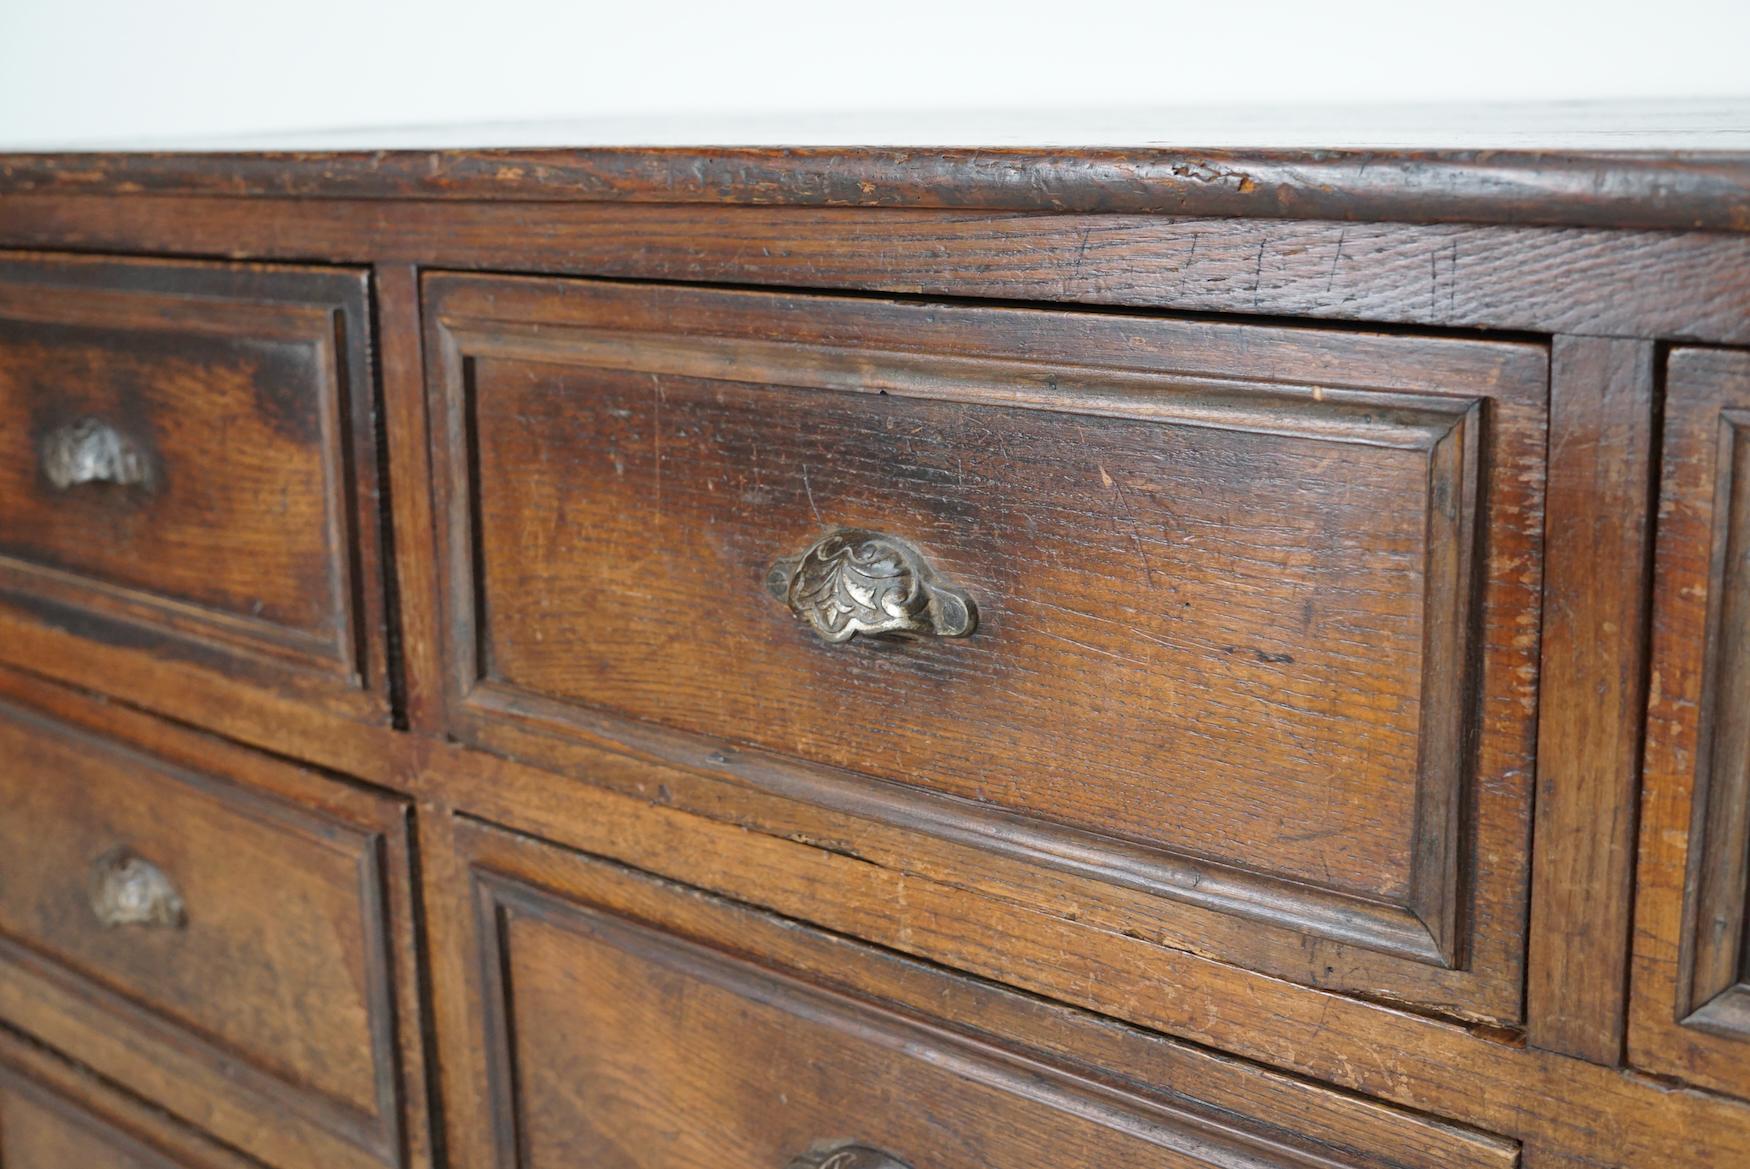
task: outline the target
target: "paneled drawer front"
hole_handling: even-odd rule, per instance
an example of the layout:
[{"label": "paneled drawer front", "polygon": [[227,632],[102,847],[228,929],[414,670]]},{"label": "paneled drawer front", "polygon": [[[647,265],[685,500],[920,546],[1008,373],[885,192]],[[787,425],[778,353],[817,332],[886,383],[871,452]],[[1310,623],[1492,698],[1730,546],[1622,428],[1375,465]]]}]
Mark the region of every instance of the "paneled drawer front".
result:
[{"label": "paneled drawer front", "polygon": [[1341,334],[1111,316],[438,275],[426,281],[449,612],[452,725],[462,739],[563,767],[565,738],[623,742],[754,787],[1152,895],[1204,947],[1277,973],[1496,1019],[1517,1018],[1536,635],[1547,356],[1533,345]]},{"label": "paneled drawer front", "polygon": [[1673,349],[1666,372],[1666,419],[1655,569],[1654,616],[1629,1053],[1635,1065],[1750,1097],[1750,875],[1750,600],[1750,354],[1734,350]]},{"label": "paneled drawer front", "polygon": [[[0,856],[10,858],[0,889],[0,961],[7,967],[0,1014],[92,1067],[254,1153],[277,1152],[286,1140],[324,1165],[398,1162],[405,1124],[400,1074],[408,1035],[416,1036],[404,809],[396,803],[181,733],[156,728],[153,754],[18,706],[0,704],[0,806]],[[266,1129],[253,1117],[276,1116]]]},{"label": "paneled drawer front", "polygon": [[[468,1164],[546,1169],[583,1164],[620,1167],[815,1166],[930,1169],[999,1169],[1097,1163],[1167,1166],[1506,1166],[1518,1163],[1512,1143],[1398,1113],[979,984],[495,829],[461,823],[449,903],[474,908],[472,936],[462,941],[468,1001],[484,1011],[456,1065],[468,1069],[452,1136]],[[1000,1037],[1011,1026],[1039,1046],[1023,1046]]]},{"label": "paneled drawer front", "polygon": [[[0,638],[7,656],[107,690],[119,685],[108,660],[134,653],[171,658],[355,715],[381,709],[381,605],[377,583],[375,416],[368,359],[367,285],[364,274],[339,270],[19,257],[0,262],[0,613],[19,631]],[[174,699],[174,687],[152,686],[125,695],[154,707]],[[43,640],[69,631],[107,648],[92,652]],[[203,709],[176,711],[199,720]]]}]

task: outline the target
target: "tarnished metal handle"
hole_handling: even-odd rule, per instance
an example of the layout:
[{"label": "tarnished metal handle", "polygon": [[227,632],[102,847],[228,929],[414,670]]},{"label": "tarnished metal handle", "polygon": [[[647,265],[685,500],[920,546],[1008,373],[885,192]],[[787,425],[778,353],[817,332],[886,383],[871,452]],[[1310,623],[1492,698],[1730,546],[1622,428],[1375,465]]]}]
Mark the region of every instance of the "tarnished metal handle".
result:
[{"label": "tarnished metal handle", "polygon": [[90,899],[93,912],[100,923],[107,927],[130,925],[180,927],[186,918],[182,897],[162,870],[126,848],[117,848],[102,855],[94,862],[91,875]]},{"label": "tarnished metal handle", "polygon": [[151,487],[154,479],[151,457],[137,443],[105,421],[95,418],[84,418],[49,432],[41,441],[40,456],[44,475],[56,489],[64,491],[81,484],[111,484],[120,486]]},{"label": "tarnished metal handle", "polygon": [[853,1143],[839,1143],[819,1146],[793,1159],[786,1169],[910,1169],[904,1162],[875,1148]]},{"label": "tarnished metal handle", "polygon": [[967,593],[942,583],[917,551],[895,537],[864,529],[839,529],[820,539],[799,556],[776,561],[767,575],[767,589],[828,643],[842,643],[857,635],[909,637],[959,637],[971,634],[977,626],[977,608]]}]

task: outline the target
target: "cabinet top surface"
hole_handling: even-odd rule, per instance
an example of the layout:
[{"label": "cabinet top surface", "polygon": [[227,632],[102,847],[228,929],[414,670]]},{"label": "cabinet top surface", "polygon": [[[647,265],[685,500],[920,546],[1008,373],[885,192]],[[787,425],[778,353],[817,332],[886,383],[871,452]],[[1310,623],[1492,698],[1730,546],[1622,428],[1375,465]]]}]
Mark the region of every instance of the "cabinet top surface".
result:
[{"label": "cabinet top surface", "polygon": [[1186,109],[969,115],[806,115],[772,119],[707,116],[307,132],[236,139],[97,144],[0,153],[0,196],[43,192],[129,194],[693,203],[1091,212],[1750,230],[1750,98],[1621,104],[1580,102],[1512,105]]}]

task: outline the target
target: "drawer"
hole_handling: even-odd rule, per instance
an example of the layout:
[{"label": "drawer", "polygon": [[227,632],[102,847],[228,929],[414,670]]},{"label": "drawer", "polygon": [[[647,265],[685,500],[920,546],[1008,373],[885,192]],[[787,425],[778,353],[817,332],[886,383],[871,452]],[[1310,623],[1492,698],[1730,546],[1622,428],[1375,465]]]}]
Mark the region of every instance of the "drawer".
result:
[{"label": "drawer", "polygon": [[1636,1066],[1742,1096],[1750,1094],[1750,870],[1750,585],[1750,352],[1677,347],[1668,357],[1661,493],[1656,544],[1653,629],[1629,1037],[1630,1059]]},{"label": "drawer", "polygon": [[82,726],[9,702],[0,704],[0,857],[7,857],[0,896],[0,1016],[108,1077],[251,1152],[289,1165],[358,1166],[400,1162],[408,1128],[419,1120],[401,1076],[419,1077],[405,808],[395,802],[119,712],[103,715],[109,725],[138,732],[145,743],[111,741]]},{"label": "drawer", "polygon": [[679,1169],[728,1165],[849,1169],[1018,1169],[1047,1165],[1501,1167],[1519,1163],[1514,1143],[1346,1096],[969,980],[496,829],[463,822],[445,900],[469,933],[459,944],[474,1027],[447,1055],[460,1076],[450,1139],[467,1165],[554,1169],[577,1165]]},{"label": "drawer", "polygon": [[1498,1021],[1518,1018],[1537,645],[1547,354],[1534,344],[1359,334],[1113,315],[437,274],[425,282],[445,595],[449,720],[457,738],[536,763],[573,768],[567,742],[625,745],[714,776],[1030,867],[1092,880],[1094,898],[1146,899],[1148,929],[1278,975]]},{"label": "drawer", "polygon": [[368,289],[364,273],[340,270],[15,256],[0,259],[0,624],[0,653],[21,664],[196,720],[223,716],[242,686],[352,717],[386,721],[373,392],[369,366]]}]

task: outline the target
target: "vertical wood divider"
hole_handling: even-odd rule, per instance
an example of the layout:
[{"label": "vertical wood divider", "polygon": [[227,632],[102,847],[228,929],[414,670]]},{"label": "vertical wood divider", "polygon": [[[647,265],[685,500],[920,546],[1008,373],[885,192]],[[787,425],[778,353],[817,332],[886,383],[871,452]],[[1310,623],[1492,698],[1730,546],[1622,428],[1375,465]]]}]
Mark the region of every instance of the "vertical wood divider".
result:
[{"label": "vertical wood divider", "polygon": [[1553,343],[1539,741],[1526,1021],[1531,1045],[1609,1065],[1622,1062],[1640,761],[1645,715],[1645,640],[1649,592],[1656,423],[1655,345],[1650,341],[1558,336]]}]

